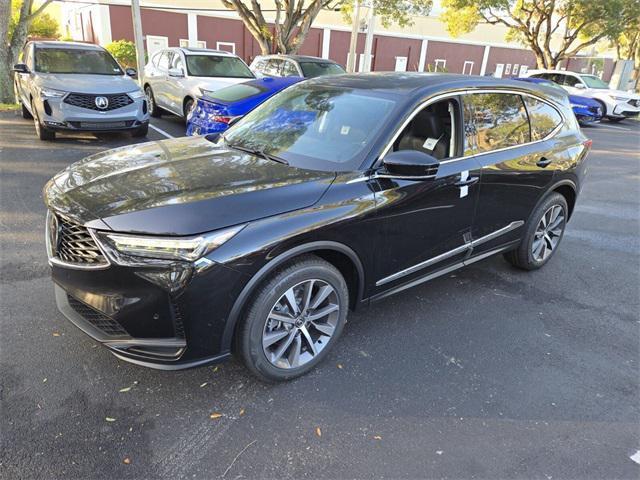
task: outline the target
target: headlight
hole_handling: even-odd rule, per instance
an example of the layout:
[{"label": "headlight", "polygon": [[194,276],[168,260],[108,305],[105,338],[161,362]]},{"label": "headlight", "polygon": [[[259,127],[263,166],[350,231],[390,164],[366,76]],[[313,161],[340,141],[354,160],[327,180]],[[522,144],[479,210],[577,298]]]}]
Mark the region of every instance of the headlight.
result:
[{"label": "headlight", "polygon": [[204,89],[200,87],[199,87],[199,89],[201,93],[201,95],[206,96],[211,96],[216,92],[213,90]]},{"label": "headlight", "polygon": [[40,94],[42,97],[55,98],[60,98],[66,95],[67,92],[62,91],[48,88],[41,88],[40,90]]},{"label": "headlight", "polygon": [[629,98],[625,97],[616,96],[612,95],[609,95],[610,98],[616,101],[623,101],[625,102],[629,100]]},{"label": "headlight", "polygon": [[145,97],[145,93],[141,90],[135,90],[137,91],[129,92],[128,94],[133,100],[143,98]]},{"label": "headlight", "polygon": [[224,229],[208,234],[200,235],[195,237],[183,238],[140,236],[113,234],[104,234],[115,249],[123,254],[150,258],[176,260],[195,261],[206,255],[226,242],[243,229],[245,225],[241,225]]}]

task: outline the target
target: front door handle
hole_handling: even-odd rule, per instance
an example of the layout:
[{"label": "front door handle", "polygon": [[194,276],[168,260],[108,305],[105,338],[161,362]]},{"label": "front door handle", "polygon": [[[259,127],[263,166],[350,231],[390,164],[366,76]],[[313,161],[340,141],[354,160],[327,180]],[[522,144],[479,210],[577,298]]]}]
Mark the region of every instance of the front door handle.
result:
[{"label": "front door handle", "polygon": [[537,163],[536,164],[538,167],[543,168],[547,167],[552,162],[551,160],[546,158],[547,157],[541,157]]},{"label": "front door handle", "polygon": [[470,177],[465,180],[461,180],[455,183],[455,186],[459,187],[470,186],[478,182],[479,181],[479,177]]}]

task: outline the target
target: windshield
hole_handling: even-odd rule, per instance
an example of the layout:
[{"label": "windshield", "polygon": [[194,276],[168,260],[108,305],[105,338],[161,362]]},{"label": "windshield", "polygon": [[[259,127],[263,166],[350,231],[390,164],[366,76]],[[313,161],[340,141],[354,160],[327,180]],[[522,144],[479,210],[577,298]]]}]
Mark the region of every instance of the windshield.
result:
[{"label": "windshield", "polygon": [[609,89],[609,85],[596,76],[594,75],[580,75],[580,77],[585,84],[586,84],[588,88],[601,89]]},{"label": "windshield", "polygon": [[108,52],[101,50],[91,50],[55,48],[35,48],[35,71],[43,73],[68,74],[118,75],[123,75],[122,70],[114,59]]},{"label": "windshield", "polygon": [[243,83],[234,85],[220,89],[206,95],[206,98],[219,102],[228,103],[239,101],[258,95],[267,91],[267,88],[263,86],[250,85]]},{"label": "windshield", "polygon": [[252,73],[243,61],[236,57],[232,57],[209,55],[190,55],[186,55],[186,62],[188,73],[193,76],[208,77],[246,78],[255,78]]},{"label": "windshield", "polygon": [[324,75],[342,74],[346,71],[339,65],[334,63],[324,62],[300,62],[299,64],[305,78],[312,78]]},{"label": "windshield", "polygon": [[224,141],[231,147],[235,146],[279,157],[298,167],[326,171],[351,171],[359,168],[370,148],[371,144],[383,127],[396,104],[395,100],[372,95],[368,92],[327,86],[298,84],[272,97],[242,119],[224,135]]}]

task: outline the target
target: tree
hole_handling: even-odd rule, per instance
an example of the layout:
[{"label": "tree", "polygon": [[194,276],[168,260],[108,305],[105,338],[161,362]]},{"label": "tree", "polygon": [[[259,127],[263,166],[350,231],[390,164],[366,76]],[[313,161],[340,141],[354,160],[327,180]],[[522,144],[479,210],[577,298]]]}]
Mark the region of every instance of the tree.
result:
[{"label": "tree", "polygon": [[17,59],[20,51],[23,47],[29,33],[29,28],[52,0],[44,0],[37,8],[33,9],[33,0],[24,0],[17,9],[17,14],[13,15],[12,0],[0,0],[0,42],[3,42],[0,46],[0,102],[5,103],[10,103],[15,102],[13,88],[13,75],[11,70]]},{"label": "tree", "polygon": [[[273,26],[263,16],[266,11],[258,0],[222,0],[223,4],[228,8],[237,12],[246,27],[256,40],[260,46],[262,54],[277,53],[297,53],[304,42],[315,19],[322,9],[342,9],[348,16],[353,0],[274,0],[273,7],[270,11],[275,11]],[[385,25],[392,22],[402,25],[407,25],[411,23],[411,15],[417,13],[428,13],[431,7],[432,0],[374,0],[376,10]]]},{"label": "tree", "polygon": [[509,30],[508,36],[531,48],[536,58],[538,68],[556,68],[561,61],[576,55],[580,51],[606,38],[617,38],[632,12],[632,4],[638,5],[639,0],[443,0],[442,4],[445,9],[442,17],[450,34],[455,36],[471,31],[480,23],[506,26]]},{"label": "tree", "polygon": [[616,37],[611,40],[616,49],[617,57],[624,60],[633,60],[635,69],[640,69],[640,0],[626,0],[626,16],[622,32]]},{"label": "tree", "polygon": [[105,47],[121,65],[125,68],[136,68],[137,64],[137,59],[135,45],[133,42],[124,39],[112,42]]}]

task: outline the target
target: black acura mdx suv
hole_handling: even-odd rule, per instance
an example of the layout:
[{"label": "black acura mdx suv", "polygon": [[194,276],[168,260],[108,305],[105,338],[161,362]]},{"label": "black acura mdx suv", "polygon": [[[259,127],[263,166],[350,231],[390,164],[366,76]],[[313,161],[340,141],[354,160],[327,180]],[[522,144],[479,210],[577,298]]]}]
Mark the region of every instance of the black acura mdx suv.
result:
[{"label": "black acura mdx suv", "polygon": [[297,84],[266,101],[231,127],[223,136],[196,137],[132,145],[88,157],[56,175],[45,187],[44,196],[48,208],[47,245],[58,307],[72,322],[123,360],[160,369],[180,369],[223,360],[234,351],[257,376],[272,381],[289,379],[305,373],[321,361],[339,337],[351,310],[501,252],[512,265],[531,271],[544,265],[556,252],[580,191],[590,142],[581,132],[565,95],[524,82],[455,75],[381,73],[324,77]]}]

